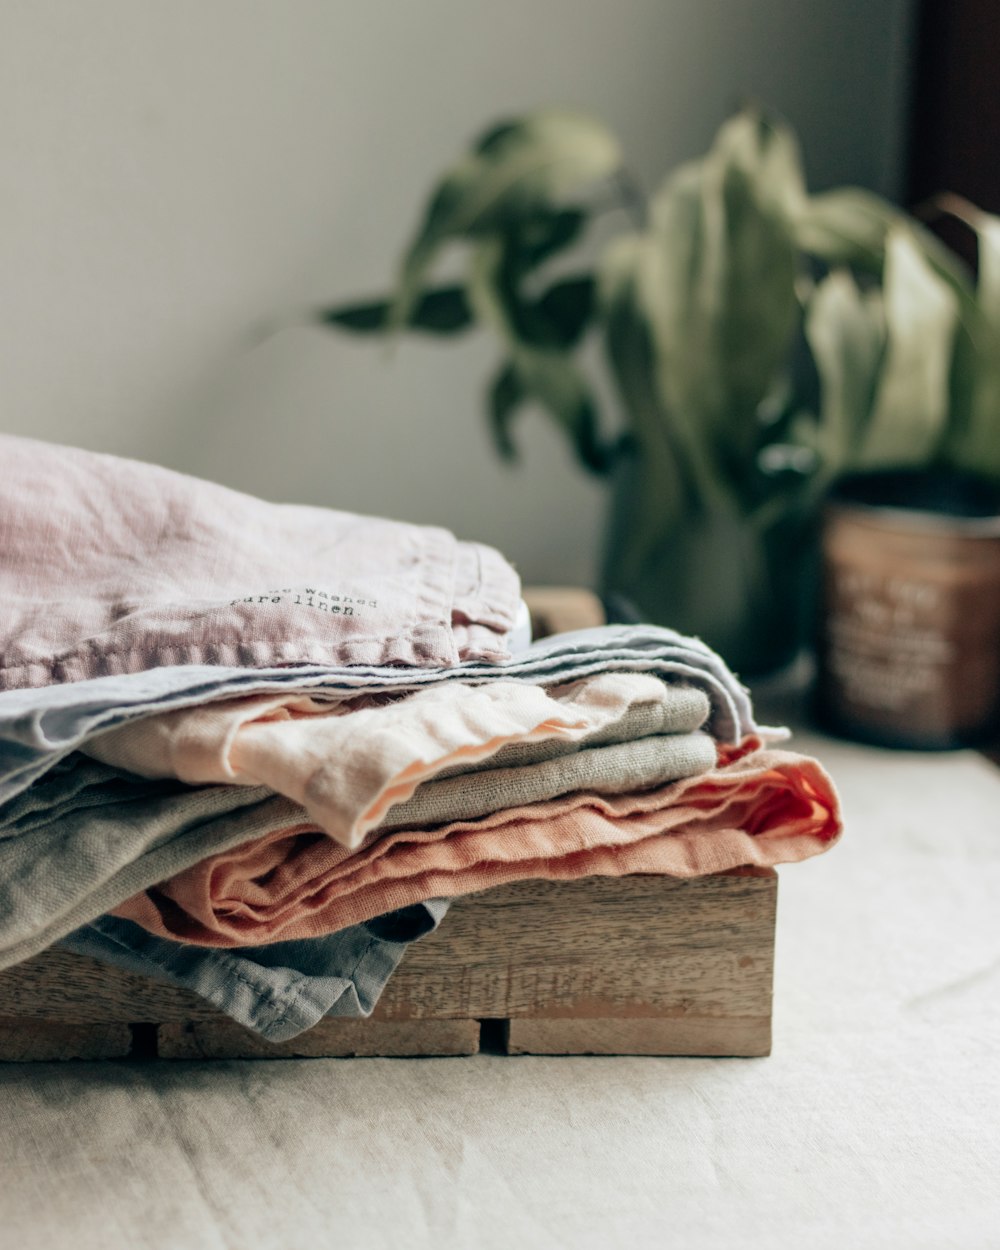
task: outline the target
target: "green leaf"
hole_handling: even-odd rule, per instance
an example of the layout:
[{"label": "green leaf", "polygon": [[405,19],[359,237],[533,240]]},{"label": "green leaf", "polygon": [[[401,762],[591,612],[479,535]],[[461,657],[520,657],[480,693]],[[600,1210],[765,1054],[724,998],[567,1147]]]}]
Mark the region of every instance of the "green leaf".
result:
[{"label": "green leaf", "polygon": [[518,455],[510,433],[510,422],[515,411],[528,397],[516,368],[508,363],[501,368],[490,384],[488,400],[492,431],[495,445],[502,458],[508,461],[514,461]]},{"label": "green leaf", "polygon": [[798,246],[831,267],[851,266],[876,275],[881,275],[889,231],[900,226],[906,220],[903,213],[873,193],[854,188],[842,188],[808,197],[795,219],[795,233]]},{"label": "green leaf", "polygon": [[[539,348],[567,350],[575,346],[584,333],[592,313],[593,301],[592,280],[586,275],[578,275],[556,282],[539,299],[529,295],[523,290],[529,271],[530,257],[524,246],[521,228],[513,228],[494,237],[495,259],[487,269],[481,269],[476,281],[493,283],[495,299],[503,312],[503,333],[527,345]],[[472,268],[478,264],[474,254]]]},{"label": "green leaf", "polygon": [[983,212],[976,216],[974,224],[978,237],[978,266],[977,299],[984,316],[995,326],[1000,326],[1000,217]]},{"label": "green leaf", "polygon": [[[655,381],[656,358],[653,345],[653,331],[639,296],[640,275],[647,262],[648,241],[638,234],[618,237],[607,249],[600,262],[597,297],[599,309],[606,332],[605,338],[608,360],[619,389],[622,402],[630,417],[631,430],[640,446],[670,441],[671,432]],[[670,484],[679,491],[682,482],[678,476]],[[680,456],[674,455],[678,472]]]},{"label": "green leaf", "polygon": [[711,155],[723,164],[738,167],[753,184],[762,202],[782,217],[791,218],[800,213],[806,201],[806,192],[800,148],[793,131],[778,118],[756,108],[747,108],[739,112],[725,122],[714,140]]},{"label": "green leaf", "polygon": [[681,167],[667,182],[654,202],[644,261],[639,272],[638,294],[652,329],[657,381],[662,405],[698,485],[699,496],[720,506],[744,506],[755,468],[760,431],[757,410],[786,361],[799,312],[795,291],[798,257],[773,192],[760,189],[761,171],[733,158],[728,138],[702,161]]},{"label": "green leaf", "polygon": [[[610,463],[610,452],[601,439],[596,409],[585,381],[568,354],[559,348],[539,346],[525,338],[512,317],[503,272],[508,259],[508,250],[502,237],[483,241],[473,254],[468,283],[469,296],[477,315],[504,339],[523,396],[538,401],[564,429],[581,463],[593,472],[606,473]],[[513,385],[507,384],[508,391],[512,393]]]},{"label": "green leaf", "polygon": [[882,277],[889,237],[892,232],[907,229],[933,270],[954,288],[967,307],[972,303],[972,287],[968,273],[961,261],[934,235],[887,201],[869,191],[847,187],[808,197],[794,223],[797,243],[805,251],[831,267],[850,266],[878,277]]},{"label": "green leaf", "polygon": [[472,150],[478,154],[487,154],[504,142],[520,123],[517,119],[506,119],[491,126],[474,140],[472,144]]},{"label": "green leaf", "polygon": [[555,283],[541,296],[534,306],[538,319],[546,327],[548,340],[564,348],[572,348],[578,344],[592,318],[595,305],[596,281],[590,274],[571,277]]},{"label": "green leaf", "polygon": [[[475,321],[463,288],[458,285],[426,292],[419,296],[409,312],[408,328],[440,335],[454,334],[471,327]],[[389,325],[390,301],[382,300],[362,304],[324,309],[316,313],[316,320],[321,324],[363,334],[384,333]]]},{"label": "green leaf", "polygon": [[[638,275],[644,263],[644,240],[635,235],[618,238],[608,247],[601,260],[597,299],[605,330],[605,343],[609,365],[629,422],[635,454],[631,461],[631,471],[643,484],[622,499],[623,514],[617,518],[620,530],[628,539],[612,544],[616,565],[612,582],[617,585],[641,585],[647,570],[662,558],[663,534],[669,534],[692,504],[692,493],[685,475],[687,467],[684,455],[674,442],[673,433],[655,384],[655,362],[651,329],[637,297]],[[620,472],[630,467],[623,463]]]},{"label": "green leaf", "polygon": [[537,400],[564,429],[582,465],[598,475],[608,471],[611,454],[600,438],[597,411],[583,376],[570,359],[559,353],[520,347],[515,353],[515,366],[526,394]]},{"label": "green leaf", "polygon": [[[882,279],[894,347],[884,360],[886,371],[878,407],[869,415],[878,424],[862,448],[866,463],[920,462],[924,453],[938,455],[968,467],[1000,471],[1000,442],[995,417],[982,420],[983,411],[1000,411],[1000,329],[991,326],[990,293],[994,291],[1000,305],[1000,259],[994,284],[989,275],[989,235],[980,234],[980,283],[976,291],[964,266],[936,236],[872,193],[849,188],[811,197],[796,225],[800,245],[830,265],[848,264]],[[969,205],[967,214],[951,206],[962,203],[947,195],[937,209],[958,216],[976,231],[988,217]],[[912,440],[906,435],[905,394],[910,387],[914,391],[916,432]],[[905,302],[926,299],[920,329],[910,321]],[[889,291],[898,291],[907,272],[914,278],[911,289],[889,305]],[[941,396],[941,373],[947,374],[946,397]],[[909,357],[914,365],[911,373],[901,361]]]},{"label": "green leaf", "polygon": [[564,209],[555,211],[545,210],[525,218],[518,228],[522,263],[525,271],[535,267],[576,241],[585,226],[588,214],[580,209]]},{"label": "green leaf", "polygon": [[859,449],[858,463],[864,468],[927,463],[939,452],[949,414],[949,375],[953,343],[959,316],[959,301],[950,286],[933,270],[909,227],[893,228],[887,238],[884,284],[884,304],[887,338],[886,353],[871,418]]},{"label": "green leaf", "polygon": [[956,428],[950,451],[963,467],[1000,477],[1000,217],[975,210],[968,222],[978,235],[978,278],[976,290],[976,305],[979,315],[978,322],[959,335],[956,346],[952,380],[952,399]]},{"label": "green leaf", "polygon": [[983,316],[983,323],[976,347],[976,378],[972,397],[969,432],[966,441],[966,459],[970,467],[1000,477],[1000,218],[984,213],[977,226],[979,242],[977,302]]},{"label": "green leaf", "polygon": [[411,305],[441,247],[449,240],[475,238],[504,229],[551,206],[555,200],[582,186],[609,175],[621,166],[617,140],[603,124],[585,115],[563,110],[543,110],[495,128],[445,174],[432,194],[420,228],[404,257],[391,317],[393,327],[404,326]]},{"label": "green leaf", "polygon": [[821,482],[828,482],[835,474],[852,467],[870,417],[886,345],[886,330],[881,291],[862,292],[851,274],[845,270],[834,270],[815,287],[806,311],[804,329],[820,382],[819,426],[809,444],[816,450],[822,462]]}]

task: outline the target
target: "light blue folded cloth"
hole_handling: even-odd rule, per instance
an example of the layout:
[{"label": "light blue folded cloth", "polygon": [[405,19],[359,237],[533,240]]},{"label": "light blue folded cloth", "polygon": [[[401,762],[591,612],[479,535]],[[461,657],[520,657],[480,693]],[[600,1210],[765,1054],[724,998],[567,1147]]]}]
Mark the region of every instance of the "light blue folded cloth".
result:
[{"label": "light blue folded cloth", "polygon": [[431,900],[321,938],[226,950],[198,947],[157,937],[127,920],[105,915],[72,932],[59,945],[63,948],[131,972],[169,982],[196,993],[238,1023],[275,1042],[290,1040],[325,1017],[357,1018],[369,1016],[409,944],[435,929],[448,908],[448,900]]},{"label": "light blue folded cloth", "polygon": [[665,628],[646,625],[615,625],[559,634],[540,640],[503,663],[463,663],[444,669],[354,666],[337,668],[295,667],[265,670],[206,666],[179,666],[0,693],[0,804],[20,793],[56,763],[95,734],[132,720],[220,699],[268,692],[303,693],[340,697],[354,693],[403,693],[433,682],[455,680],[476,683],[512,678],[549,687],[607,671],[645,672],[703,690],[712,708],[707,729],[716,740],[733,744],[752,732],[773,739],[786,736],[784,731],[767,729],[756,724],[748,693],[718,655],[705,644]]}]

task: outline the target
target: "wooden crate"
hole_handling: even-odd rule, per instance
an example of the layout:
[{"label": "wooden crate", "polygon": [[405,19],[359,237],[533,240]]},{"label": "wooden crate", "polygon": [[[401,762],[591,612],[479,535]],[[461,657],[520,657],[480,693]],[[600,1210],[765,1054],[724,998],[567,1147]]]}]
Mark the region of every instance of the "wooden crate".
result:
[{"label": "wooden crate", "polygon": [[208,1058],[374,1055],[469,1055],[484,1045],[513,1054],[625,1054],[757,1056],[769,1053],[777,875],[771,870],[744,869],[688,881],[651,876],[517,883],[455,901],[440,929],[410,948],[370,1020],[325,1020],[292,1042],[272,1044],[230,1021],[194,994],[61,951],[50,951],[0,974],[0,1060],[115,1057]]}]

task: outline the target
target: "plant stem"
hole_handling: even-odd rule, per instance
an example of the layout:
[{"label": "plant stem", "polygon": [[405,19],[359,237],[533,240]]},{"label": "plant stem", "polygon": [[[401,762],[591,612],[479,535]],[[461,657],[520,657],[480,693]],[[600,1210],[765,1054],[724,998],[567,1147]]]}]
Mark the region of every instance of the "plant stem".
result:
[{"label": "plant stem", "polygon": [[648,206],[645,194],[638,180],[627,169],[623,168],[617,172],[615,179],[620,195],[623,207],[632,219],[637,229],[645,229],[648,223]]}]

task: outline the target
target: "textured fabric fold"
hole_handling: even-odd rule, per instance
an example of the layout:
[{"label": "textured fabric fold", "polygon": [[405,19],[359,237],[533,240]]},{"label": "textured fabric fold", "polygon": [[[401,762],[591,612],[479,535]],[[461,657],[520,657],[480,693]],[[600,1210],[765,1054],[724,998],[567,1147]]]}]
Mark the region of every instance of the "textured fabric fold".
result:
[{"label": "textured fabric fold", "polygon": [[156,466],[0,434],[4,473],[0,488],[0,688],[34,687],[139,672],[162,666],[386,665],[448,667],[464,660],[504,660],[520,597],[518,577],[502,557],[479,544],[464,546],[445,530],[307,506],[273,504]]},{"label": "textured fabric fold", "polygon": [[476,685],[511,679],[551,687],[605,672],[647,673],[667,683],[687,685],[704,691],[712,707],[706,728],[718,741],[736,743],[750,733],[773,739],[787,737],[787,731],[762,727],[755,721],[749,695],[721,659],[699,640],[684,637],[669,629],[646,625],[602,627],[560,634],[534,643],[524,651],[501,663],[464,663],[445,670],[383,667],[260,669],[182,666],[34,689],[0,691],[0,803],[25,789],[51,766],[100,732],[154,715],[231,698],[276,693],[333,699],[405,693],[435,682],[457,680]]},{"label": "textured fabric fold", "polygon": [[752,744],[709,773],[648,791],[617,796],[577,793],[549,802],[503,811],[474,822],[457,822],[440,827],[383,833],[352,854],[308,826],[298,825],[209,858],[114,910],[158,935],[204,945],[226,947],[322,935],[427,897],[451,897],[526,878],[569,879],[591,875],[659,874],[689,877],[746,865],[766,866],[802,860],[826,850],[841,833],[839,805],[831,780],[816,761],[784,751],[758,749]]},{"label": "textured fabric fold", "polygon": [[290,1040],[325,1017],[356,1018],[369,1016],[409,945],[435,929],[447,910],[447,900],[432,900],[319,939],[226,951],[193,946],[157,937],[130,922],[106,915],[69,934],[60,944],[65,949],[128,971],[166,981],[195,993],[235,1021],[273,1042]]},{"label": "textured fabric fold", "polygon": [[348,848],[357,847],[368,832],[382,824],[391,808],[409,799],[421,784],[445,770],[475,767],[509,746],[547,741],[580,742],[619,725],[633,708],[650,707],[658,733],[689,732],[701,727],[708,715],[708,700],[701,691],[667,686],[644,673],[601,674],[551,691],[525,683],[499,682],[478,686],[446,682],[376,706],[330,705],[299,696],[288,700],[270,696],[168,713],[94,738],[85,747],[90,756],[145,777],[172,776],[191,784],[263,785],[303,806],[307,818]]},{"label": "textured fabric fold", "polygon": [[[291,826],[314,831],[303,808],[263,787],[223,785],[192,787],[172,779],[144,779],[77,755],[57,766],[33,786],[0,809],[0,967],[20,961],[113,908],[133,894],[190,867],[202,858]],[[482,772],[462,770],[425,781],[398,811],[440,820],[487,811],[496,803],[533,801],[582,782],[612,791],[707,769],[714,761],[715,745],[703,734],[667,734],[625,743],[603,743],[606,736],[652,728],[663,722],[663,705],[637,704],[598,735],[602,743],[590,749],[585,742],[522,742],[509,747],[481,765]],[[680,700],[697,717],[698,697]],[[551,756],[555,746],[564,754]]]},{"label": "textured fabric fold", "polygon": [[697,733],[660,735],[594,747],[517,767],[489,767],[451,777],[437,777],[420,786],[412,797],[389,810],[377,829],[380,834],[391,830],[424,827],[477,818],[508,809],[521,808],[576,792],[589,791],[606,795],[627,793],[706,773],[716,761],[716,745],[706,734]]},{"label": "textured fabric fold", "polygon": [[0,968],[33,956],[73,930],[108,911],[128,895],[172,873],[180,862],[189,863],[301,819],[301,809],[261,788],[223,786],[192,788],[173,780],[144,780],[74,756],[0,810]]}]

